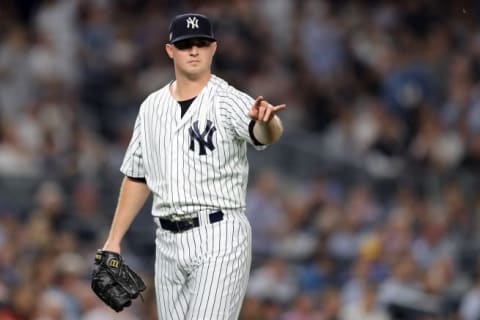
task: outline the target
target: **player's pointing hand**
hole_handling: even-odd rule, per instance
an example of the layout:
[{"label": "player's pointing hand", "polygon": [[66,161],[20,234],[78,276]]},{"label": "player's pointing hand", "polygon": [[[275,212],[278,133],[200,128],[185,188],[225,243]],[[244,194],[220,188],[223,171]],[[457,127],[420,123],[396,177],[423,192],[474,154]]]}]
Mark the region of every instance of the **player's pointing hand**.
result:
[{"label": "player's pointing hand", "polygon": [[250,110],[249,115],[251,119],[262,122],[267,123],[274,117],[276,113],[286,108],[286,104],[282,104],[275,106],[272,105],[261,96],[259,96],[255,101]]}]

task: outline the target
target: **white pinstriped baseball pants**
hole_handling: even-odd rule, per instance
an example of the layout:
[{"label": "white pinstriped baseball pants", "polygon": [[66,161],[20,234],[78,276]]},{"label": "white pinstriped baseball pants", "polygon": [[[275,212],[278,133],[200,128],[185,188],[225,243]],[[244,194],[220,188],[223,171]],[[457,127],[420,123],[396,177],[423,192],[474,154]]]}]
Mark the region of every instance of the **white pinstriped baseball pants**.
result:
[{"label": "white pinstriped baseball pants", "polygon": [[238,319],[246,289],[248,281],[251,263],[251,227],[244,213],[226,213],[222,221],[210,224],[206,213],[200,215],[200,226],[181,233],[174,233],[162,229],[157,222],[156,241],[155,280],[157,306],[159,320],[231,320]]}]

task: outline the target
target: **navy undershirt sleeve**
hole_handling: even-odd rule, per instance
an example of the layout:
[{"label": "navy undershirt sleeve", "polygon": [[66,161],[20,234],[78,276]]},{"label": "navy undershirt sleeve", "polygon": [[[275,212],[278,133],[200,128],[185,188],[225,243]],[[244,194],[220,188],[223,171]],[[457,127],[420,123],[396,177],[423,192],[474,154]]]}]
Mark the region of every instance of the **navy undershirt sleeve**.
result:
[{"label": "navy undershirt sleeve", "polygon": [[260,146],[264,145],[263,143],[259,142],[255,136],[254,135],[253,129],[255,124],[255,120],[251,120],[249,124],[249,133],[252,140],[256,146]]},{"label": "navy undershirt sleeve", "polygon": [[145,183],[146,185],[146,179],[144,178],[134,177],[126,176],[131,180],[136,182]]}]

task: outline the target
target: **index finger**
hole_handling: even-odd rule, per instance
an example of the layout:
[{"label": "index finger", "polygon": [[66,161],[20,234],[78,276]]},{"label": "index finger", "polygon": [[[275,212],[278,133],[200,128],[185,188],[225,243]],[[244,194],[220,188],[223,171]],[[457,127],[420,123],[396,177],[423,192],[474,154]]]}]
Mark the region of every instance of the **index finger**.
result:
[{"label": "index finger", "polygon": [[286,107],[286,104],[283,104],[275,106],[274,105],[273,109],[275,112],[280,111],[284,109],[286,109],[287,105]]},{"label": "index finger", "polygon": [[262,96],[258,96],[255,101],[253,105],[256,108],[260,107],[261,103],[264,99],[264,97]]}]

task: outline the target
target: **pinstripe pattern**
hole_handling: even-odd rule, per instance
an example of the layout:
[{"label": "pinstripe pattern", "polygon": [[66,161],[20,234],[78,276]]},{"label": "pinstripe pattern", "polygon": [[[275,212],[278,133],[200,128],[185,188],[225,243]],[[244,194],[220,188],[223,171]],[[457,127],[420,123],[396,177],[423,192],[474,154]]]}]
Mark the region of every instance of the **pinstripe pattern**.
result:
[{"label": "pinstripe pattern", "polygon": [[250,256],[251,238],[251,232],[249,223],[243,213],[230,214],[224,221],[213,224],[209,224],[178,234],[173,234],[158,227],[156,243],[156,283],[158,302],[159,319],[198,320],[220,320],[237,319],[239,314],[246,287],[251,260]]},{"label": "pinstripe pattern", "polygon": [[[223,80],[213,75],[208,84],[195,99],[182,118],[179,104],[171,96],[168,85],[148,96],[141,106],[135,124],[133,134],[120,170],[127,176],[144,177],[154,196],[152,211],[153,217],[162,217],[174,214],[178,216],[201,212],[203,223],[198,227],[182,233],[175,233],[157,228],[156,241],[155,281],[159,319],[221,320],[238,318],[248,280],[251,258],[251,233],[248,221],[244,214],[248,171],[246,144],[249,143],[262,150],[266,146],[255,146],[248,129],[250,121],[248,113],[255,100],[229,85]],[[213,224],[205,223],[208,213],[219,210],[225,212],[224,220]],[[200,152],[199,139],[211,138],[212,145]],[[207,136],[206,122],[213,124],[214,132]],[[196,122],[195,139],[189,134]]]},{"label": "pinstripe pattern", "polygon": [[[245,207],[245,193],[247,184],[248,164],[246,153],[246,143],[253,144],[248,129],[249,121],[248,112],[254,101],[251,97],[237,90],[218,77],[213,76],[208,84],[195,100],[181,119],[179,104],[172,98],[167,86],[149,96],[142,105],[138,114],[132,138],[120,170],[127,176],[145,177],[148,184],[154,194],[153,216],[166,216],[172,214],[183,214],[207,210],[214,211],[219,208],[236,210]],[[188,131],[194,121],[199,121],[199,127],[204,129],[207,120],[211,120],[217,130],[213,136],[214,151],[207,150],[205,157],[196,152],[189,151],[190,138]],[[265,146],[255,146],[255,148],[261,149]]]}]

